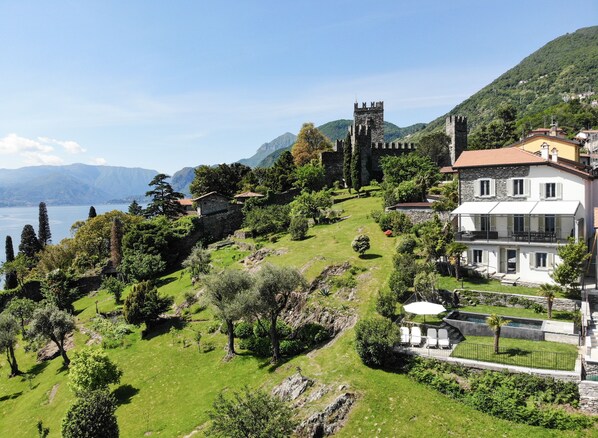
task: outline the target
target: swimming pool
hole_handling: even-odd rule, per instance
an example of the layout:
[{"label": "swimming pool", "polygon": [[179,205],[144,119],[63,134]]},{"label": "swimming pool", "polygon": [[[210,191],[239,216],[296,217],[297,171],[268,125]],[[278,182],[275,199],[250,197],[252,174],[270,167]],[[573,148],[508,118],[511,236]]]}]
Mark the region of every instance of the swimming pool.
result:
[{"label": "swimming pool", "polygon": [[[468,312],[452,311],[443,320],[450,325],[459,329],[463,335],[480,336],[493,336],[494,333],[486,323],[486,319],[489,315],[485,314]],[[544,329],[544,321],[535,319],[511,317],[503,317],[511,322],[501,328],[501,336],[506,337],[541,341],[545,340]]]}]

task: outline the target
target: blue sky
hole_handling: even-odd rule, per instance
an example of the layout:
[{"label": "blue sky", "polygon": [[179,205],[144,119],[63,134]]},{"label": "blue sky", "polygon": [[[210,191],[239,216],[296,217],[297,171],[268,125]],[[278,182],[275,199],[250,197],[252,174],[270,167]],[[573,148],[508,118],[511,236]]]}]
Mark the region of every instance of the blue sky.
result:
[{"label": "blue sky", "polygon": [[287,131],[297,133],[303,122],[323,123],[340,118],[352,118],[353,101],[385,100],[385,119],[401,126],[430,121],[443,114],[552,39],[580,28],[598,24],[598,4],[595,0],[541,1],[304,1],[54,1],[0,1],[0,100],[0,168],[16,168],[26,165],[47,164],[92,163],[150,168],[171,174],[182,167],[233,161],[251,156],[260,145]]}]

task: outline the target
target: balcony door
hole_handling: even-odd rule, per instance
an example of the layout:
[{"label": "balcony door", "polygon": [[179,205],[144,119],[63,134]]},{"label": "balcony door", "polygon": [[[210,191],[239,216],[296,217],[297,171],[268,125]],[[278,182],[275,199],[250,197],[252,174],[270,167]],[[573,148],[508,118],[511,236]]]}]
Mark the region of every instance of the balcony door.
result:
[{"label": "balcony door", "polygon": [[500,248],[500,272],[508,274],[514,274],[518,272],[518,250],[509,248]]}]

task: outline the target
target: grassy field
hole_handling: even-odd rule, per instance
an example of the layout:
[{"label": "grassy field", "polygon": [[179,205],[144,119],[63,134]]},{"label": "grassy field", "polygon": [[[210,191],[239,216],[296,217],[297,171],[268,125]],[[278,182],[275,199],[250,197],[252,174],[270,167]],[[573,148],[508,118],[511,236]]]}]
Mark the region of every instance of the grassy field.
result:
[{"label": "grassy field", "polygon": [[[223,362],[225,335],[210,332],[217,323],[210,309],[199,311],[196,306],[188,323],[175,318],[142,340],[138,328],[125,339],[124,346],[107,350],[110,357],[124,372],[121,383],[112,388],[119,401],[117,414],[122,437],[160,436],[165,437],[183,437],[197,428],[200,437],[208,419],[207,413],[218,391],[239,389],[246,385],[252,388],[261,387],[268,390],[301,367],[303,374],[333,388],[344,385],[359,397],[339,437],[445,436],[519,436],[523,437],[578,436],[499,420],[456,402],[404,376],[363,366],[355,351],[353,330],[349,329],[332,342],[317,350],[291,359],[277,367],[272,367],[267,360],[256,358],[244,351],[231,362]],[[380,198],[371,197],[340,202],[334,208],[343,208],[347,219],[332,225],[320,225],[310,229],[308,239],[301,242],[290,241],[287,235],[268,247],[278,252],[267,261],[281,265],[299,267],[311,281],[327,266],[348,261],[357,268],[357,293],[352,301],[335,296],[315,297],[325,305],[343,306],[364,316],[374,312],[374,296],[385,282],[391,270],[395,239],[386,237],[368,216],[371,210],[380,208]],[[19,346],[17,355],[21,369],[28,371],[27,376],[10,379],[6,377],[8,370],[4,355],[0,358],[0,436],[16,438],[37,436],[35,426],[40,418],[51,430],[50,437],[60,437],[60,421],[75,398],[67,385],[67,371],[62,369],[60,358],[36,365],[34,353],[27,353]],[[95,314],[96,302],[100,312],[112,311],[116,306],[112,297],[103,291],[92,296],[83,298],[75,304],[79,324],[87,327]],[[196,291],[187,274],[179,271],[162,278],[161,292],[175,297],[175,303],[182,303],[185,293]],[[225,248],[213,254],[217,266],[239,266],[237,261],[244,254],[232,248]],[[371,250],[361,259],[351,250],[350,243],[357,233],[367,233],[371,239]],[[215,347],[211,352],[200,352],[192,340],[197,329],[203,333],[202,344]],[[81,348],[89,338],[78,331],[75,337],[76,348]],[[331,399],[305,407],[301,415],[310,413]]]},{"label": "grassy field", "polygon": [[[535,341],[500,337],[500,354],[494,354],[493,349],[494,338],[483,336],[468,336],[466,340],[456,346],[451,356],[454,357],[500,363],[510,365],[571,371],[574,369],[577,352],[577,347],[573,345],[544,341]],[[476,349],[477,345],[484,346]]]},{"label": "grassy field", "polygon": [[458,289],[488,291],[526,295],[531,295],[536,296],[540,295],[539,288],[520,286],[514,286],[502,285],[499,280],[480,278],[464,278],[463,282],[457,281],[454,277],[440,276],[438,283],[438,288],[453,291],[451,290]]},{"label": "grassy field", "polygon": [[[526,318],[541,319],[547,320],[548,318],[547,312],[542,312],[538,313],[531,309],[512,307],[478,305],[474,306],[467,306],[459,307],[459,311],[490,314],[496,314],[506,316]],[[569,322],[573,321],[574,316],[572,312],[558,311],[552,311],[552,320],[565,321]]]}]

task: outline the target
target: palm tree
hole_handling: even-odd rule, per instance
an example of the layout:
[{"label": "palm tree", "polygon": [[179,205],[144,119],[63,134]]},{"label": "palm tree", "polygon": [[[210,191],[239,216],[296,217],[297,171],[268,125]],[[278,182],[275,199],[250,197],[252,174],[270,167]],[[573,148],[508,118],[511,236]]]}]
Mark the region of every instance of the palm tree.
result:
[{"label": "palm tree", "polygon": [[552,308],[554,299],[558,293],[562,293],[562,289],[559,285],[546,283],[541,285],[540,290],[541,295],[547,299],[547,308],[548,318],[551,319],[552,317]]},{"label": "palm tree", "polygon": [[486,320],[487,325],[493,330],[494,334],[494,353],[497,354],[499,353],[499,342],[501,331],[502,326],[506,325],[512,321],[507,320],[502,317],[495,314],[491,314],[493,315],[488,316]]}]

